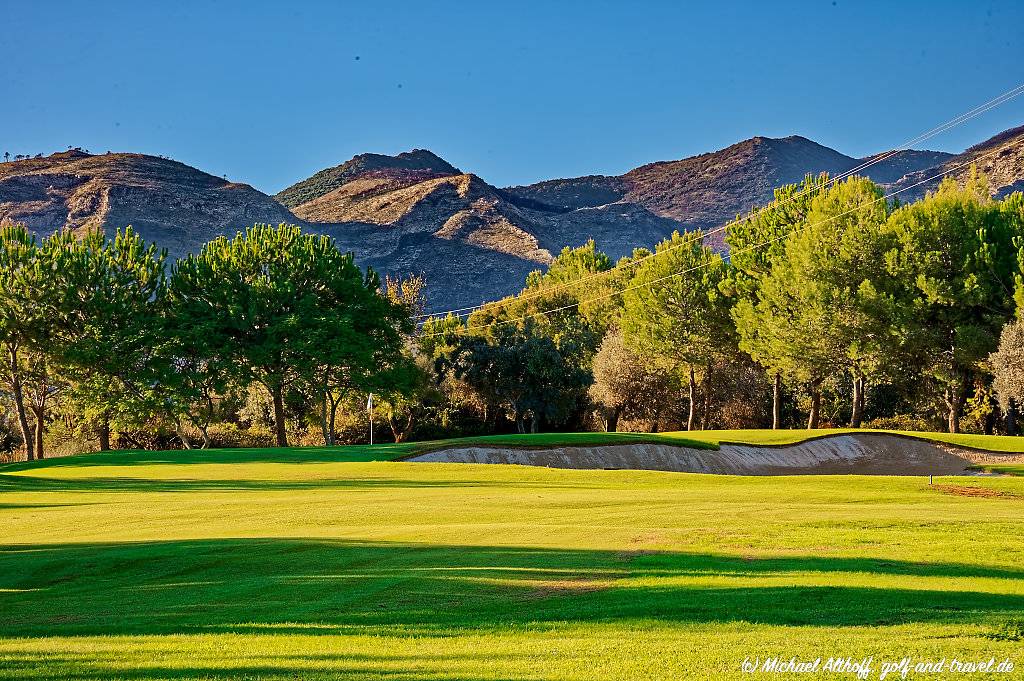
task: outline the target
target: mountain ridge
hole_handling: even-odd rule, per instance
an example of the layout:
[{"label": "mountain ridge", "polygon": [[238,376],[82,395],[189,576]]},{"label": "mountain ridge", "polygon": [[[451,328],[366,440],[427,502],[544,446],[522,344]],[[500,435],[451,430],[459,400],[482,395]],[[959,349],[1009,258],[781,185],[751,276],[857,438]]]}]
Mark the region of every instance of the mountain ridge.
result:
[{"label": "mountain ridge", "polygon": [[[330,234],[361,263],[395,276],[424,275],[430,309],[461,307],[518,291],[528,271],[544,267],[565,246],[578,246],[591,238],[614,259],[640,247],[650,247],[676,230],[711,229],[771,199],[773,188],[819,172],[846,173],[870,161],[876,163],[862,172],[890,190],[906,189],[906,198],[916,198],[939,183],[921,181],[941,171],[961,179],[969,170],[964,164],[978,157],[980,169],[990,175],[995,195],[1024,188],[1024,126],[1003,131],[959,154],[922,150],[899,150],[857,159],[798,135],[780,138],[754,137],[721,149],[682,159],[652,162],[616,176],[595,175],[547,180],[529,185],[497,188],[472,172],[464,172],[432,151],[417,149],[393,155],[363,153],[295,183],[272,198],[246,184],[230,182],[173,160],[132,153],[89,154],[78,149],[0,164],[0,222],[23,222],[40,235],[57,229],[99,227],[109,231],[129,224],[177,257],[196,250],[206,241],[222,234],[231,234],[257,222],[292,222],[314,232]],[[724,249],[720,233],[708,243]]]}]

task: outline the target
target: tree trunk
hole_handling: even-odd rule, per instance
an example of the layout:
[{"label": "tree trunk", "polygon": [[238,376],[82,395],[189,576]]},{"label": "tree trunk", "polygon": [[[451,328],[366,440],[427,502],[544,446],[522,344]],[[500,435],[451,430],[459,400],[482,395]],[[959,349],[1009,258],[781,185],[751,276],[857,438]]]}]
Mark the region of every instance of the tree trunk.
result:
[{"label": "tree trunk", "polygon": [[336,445],[336,416],[338,407],[341,401],[341,396],[336,397],[333,392],[329,392],[328,397],[329,407],[328,422],[327,426],[330,446]]},{"label": "tree trunk", "polygon": [[176,426],[175,430],[177,435],[182,443],[183,447],[187,450],[191,450],[193,448],[190,439],[186,433],[184,428],[180,422],[176,422]]},{"label": "tree trunk", "polygon": [[274,422],[277,447],[288,447],[286,428],[282,386],[278,384],[273,387],[272,392],[274,412]]},{"label": "tree trunk", "polygon": [[617,426],[621,412],[621,408],[617,407],[611,411],[606,420],[606,432],[617,432]]},{"label": "tree trunk", "polygon": [[98,430],[98,436],[100,451],[110,451],[111,447],[110,442],[110,429],[109,418],[106,414],[102,414]]},{"label": "tree trunk", "polygon": [[705,371],[705,375],[702,384],[702,411],[700,425],[700,430],[706,430],[708,427],[708,422],[710,417],[711,403],[711,377],[710,366]]},{"label": "tree trunk", "polygon": [[201,448],[205,450],[209,448],[211,444],[211,439],[209,433],[209,426],[208,425],[200,427],[200,431],[202,436],[202,444]]},{"label": "tree trunk", "polygon": [[852,410],[850,428],[860,428],[863,417],[864,393],[864,378],[861,376],[855,376],[853,380],[853,387]]},{"label": "tree trunk", "polygon": [[809,429],[817,429],[819,426],[820,410],[821,396],[820,387],[816,384],[812,385],[811,404],[807,427]]},{"label": "tree trunk", "polygon": [[960,419],[963,401],[963,397],[965,382],[964,378],[958,378],[954,384],[947,386],[945,393],[945,399],[948,410],[947,421],[949,433],[955,434],[960,432]]},{"label": "tree trunk", "polygon": [[404,442],[410,432],[414,418],[413,410],[410,410],[403,426],[391,415],[388,416],[388,423],[393,435],[395,444]]},{"label": "tree trunk", "polygon": [[332,446],[330,430],[328,424],[329,413],[331,408],[329,395],[324,391],[321,407],[322,411],[318,413],[318,418],[324,440],[325,446]]},{"label": "tree trunk", "polygon": [[531,434],[536,434],[538,431],[538,422],[539,420],[537,412],[531,412],[530,429]]},{"label": "tree trunk", "polygon": [[1005,417],[1005,430],[1007,435],[1013,436],[1017,435],[1017,409],[1016,402],[1012,397],[1008,401]]},{"label": "tree trunk", "polygon": [[44,442],[43,438],[45,429],[45,407],[41,405],[32,407],[33,415],[35,419],[34,442],[35,455],[38,460],[44,459]]},{"label": "tree trunk", "polygon": [[34,436],[29,424],[24,398],[24,390],[21,380],[16,347],[12,346],[9,349],[9,368],[11,380],[12,394],[17,414],[19,426],[23,440],[26,458],[30,461],[35,459]]},{"label": "tree trunk", "polygon": [[781,374],[776,373],[774,377],[773,386],[772,422],[772,429],[777,430],[781,428],[781,410],[782,388],[782,383]]},{"label": "tree trunk", "polygon": [[687,424],[687,431],[691,431],[694,430],[696,395],[696,388],[695,373],[692,364],[689,368],[689,410]]},{"label": "tree trunk", "polygon": [[324,446],[328,447],[332,446],[331,437],[327,422],[327,414],[322,414],[318,419],[324,441]]}]

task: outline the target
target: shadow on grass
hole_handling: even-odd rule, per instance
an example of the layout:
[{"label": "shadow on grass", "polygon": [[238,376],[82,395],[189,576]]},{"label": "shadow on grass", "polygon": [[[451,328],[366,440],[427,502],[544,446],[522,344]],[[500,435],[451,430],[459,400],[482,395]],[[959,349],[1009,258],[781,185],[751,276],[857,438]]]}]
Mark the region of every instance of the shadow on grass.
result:
[{"label": "shadow on grass", "polygon": [[24,461],[0,465],[0,471],[6,472],[33,469],[76,467],[158,465],[274,463],[321,463],[387,461],[411,453],[415,444],[356,445],[333,447],[245,448],[228,449],[143,451],[139,450],[122,450],[74,455],[28,462]]},{"label": "shadow on grass", "polygon": [[[304,480],[230,479],[188,479],[174,478],[166,479],[114,477],[56,478],[22,475],[0,475],[0,492],[61,492],[70,493],[91,492],[114,493],[179,493],[203,491],[278,491],[301,490],[367,490],[393,488],[423,488],[498,487],[503,488],[536,487],[538,483],[505,481],[444,479],[440,480],[394,477],[317,478]],[[583,483],[544,481],[543,487],[583,487]],[[0,508],[34,507],[30,503],[23,506],[7,504]],[[38,508],[63,504],[38,504]]]},{"label": "shadow on grass", "polygon": [[917,563],[856,558],[793,557],[749,560],[712,554],[648,553],[390,543],[366,543],[329,540],[225,539],[94,544],[8,545],[0,549],[0,636],[246,632],[270,634],[388,634],[433,636],[510,626],[547,627],[569,622],[603,623],[650,621],[673,623],[749,622],[778,625],[863,626],[921,622],[972,623],[1024,616],[1024,595],[923,587],[915,577],[1023,579],[1024,569],[989,567],[958,563]]},{"label": "shadow on grass", "polygon": [[[317,679],[387,679],[391,681],[438,681],[457,678],[461,681],[493,681],[494,676],[471,676],[451,671],[449,660],[411,655],[397,659],[391,656],[360,656],[338,655],[336,659],[315,661],[318,656],[296,656],[297,665],[289,666],[287,660],[277,664],[200,666],[194,661],[182,666],[150,664],[141,667],[135,664],[117,665],[100,655],[48,654],[43,657],[36,654],[4,655],[1,676],[12,679],[57,678],[67,681],[108,681],[114,678],[126,681],[153,681],[165,679],[200,679],[204,681],[236,681],[240,679],[276,680]],[[486,651],[481,651],[474,657],[479,666],[493,663],[492,656]],[[408,666],[406,671],[385,669],[396,664]],[[505,675],[501,678],[513,681],[529,678]],[[422,669],[429,664],[433,670]]]}]

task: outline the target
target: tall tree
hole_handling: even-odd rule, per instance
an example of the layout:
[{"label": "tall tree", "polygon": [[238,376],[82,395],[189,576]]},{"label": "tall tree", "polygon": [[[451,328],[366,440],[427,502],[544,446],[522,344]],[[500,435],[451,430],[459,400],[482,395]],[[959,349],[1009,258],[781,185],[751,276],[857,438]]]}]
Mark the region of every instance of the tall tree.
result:
[{"label": "tall tree", "polygon": [[351,254],[342,254],[329,237],[302,233],[300,227],[257,225],[231,239],[221,237],[207,244],[200,253],[178,262],[171,277],[170,297],[181,322],[202,330],[209,353],[222,359],[237,382],[246,385],[254,381],[265,387],[273,399],[275,437],[279,446],[286,446],[285,393],[293,388],[322,402],[321,414],[326,441],[332,443],[332,393],[370,377],[400,355],[404,337],[413,329],[407,308],[391,301],[380,290],[380,280],[371,269],[364,275],[354,263]]},{"label": "tall tree", "polygon": [[948,178],[935,193],[895,211],[886,224],[897,244],[887,259],[891,276],[907,285],[908,305],[912,306],[910,334],[924,370],[941,387],[949,432],[959,432],[964,400],[982,361],[996,349],[1001,328],[1013,315],[1019,248],[1024,232],[1019,196],[1007,202],[992,201],[986,179],[974,171],[963,186]]},{"label": "tall tree", "polygon": [[884,368],[893,365],[900,342],[898,308],[885,267],[885,255],[892,246],[884,228],[888,208],[880,189],[866,178],[852,177],[842,182],[816,189],[802,217],[780,241],[783,250],[771,261],[769,269],[758,276],[755,295],[738,300],[734,313],[740,335],[740,346],[771,373],[808,392],[810,396],[808,427],[818,427],[822,385],[825,379],[849,372],[853,386],[851,425],[859,427],[863,414],[865,392],[869,377],[879,379]]},{"label": "tall tree", "polygon": [[[753,210],[745,217],[728,224],[725,240],[730,249],[730,276],[725,288],[730,294],[734,307],[734,316],[738,314],[750,316],[750,310],[758,304],[762,279],[770,275],[774,263],[785,257],[786,243],[789,236],[798,226],[805,223],[813,200],[830,182],[827,173],[816,176],[808,175],[802,183],[785,185],[774,190],[773,200],[767,205]],[[768,371],[773,383],[772,429],[781,428],[782,404],[782,369],[765,362],[759,362]],[[752,355],[757,352],[755,341],[749,337],[741,338],[741,348]]]},{"label": "tall tree", "polygon": [[110,448],[109,427],[111,420],[131,423],[150,409],[141,406],[154,400],[153,390],[159,379],[153,360],[161,330],[157,302],[164,289],[166,252],[148,244],[129,227],[108,240],[100,230],[91,230],[80,237],[69,231],[58,232],[45,240],[41,250],[50,272],[43,285],[44,310],[52,323],[50,335],[43,341],[61,372],[69,378],[80,403],[88,405],[89,415],[99,421],[101,450]]},{"label": "tall tree", "polygon": [[536,432],[544,424],[557,425],[566,421],[584,402],[586,390],[592,379],[590,373],[580,362],[578,348],[569,343],[558,344],[528,321],[520,325],[506,324],[496,325],[488,336],[472,336],[465,339],[453,358],[455,375],[477,389],[489,403],[507,410],[519,432]]},{"label": "tall tree", "polygon": [[689,386],[689,412],[686,429],[692,430],[695,425],[697,406],[697,373],[706,373],[723,347],[733,343],[734,328],[729,316],[729,301],[720,289],[727,278],[727,267],[721,256],[702,244],[702,232],[696,231],[682,235],[677,232],[657,246],[656,255],[638,267],[629,290],[625,293],[622,327],[627,346],[665,368],[684,372]]},{"label": "tall tree", "polygon": [[13,402],[26,458],[32,461],[36,456],[36,439],[28,414],[26,384],[33,372],[37,372],[42,358],[33,344],[39,335],[39,325],[46,320],[34,295],[38,289],[44,269],[41,265],[39,249],[35,239],[23,225],[7,225],[0,228],[0,339],[4,352],[1,375]]}]

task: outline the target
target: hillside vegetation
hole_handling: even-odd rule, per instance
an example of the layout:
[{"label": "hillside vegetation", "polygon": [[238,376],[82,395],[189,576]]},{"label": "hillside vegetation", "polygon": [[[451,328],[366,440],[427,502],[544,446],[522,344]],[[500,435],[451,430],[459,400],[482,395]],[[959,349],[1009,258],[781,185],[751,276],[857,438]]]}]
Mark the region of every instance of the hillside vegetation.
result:
[{"label": "hillside vegetation", "polygon": [[418,172],[421,178],[460,174],[459,170],[428,150],[416,149],[393,156],[377,154],[361,154],[337,166],[325,169],[279,192],[273,197],[289,208],[294,208],[326,194],[348,182],[367,174],[391,175],[414,178]]}]

